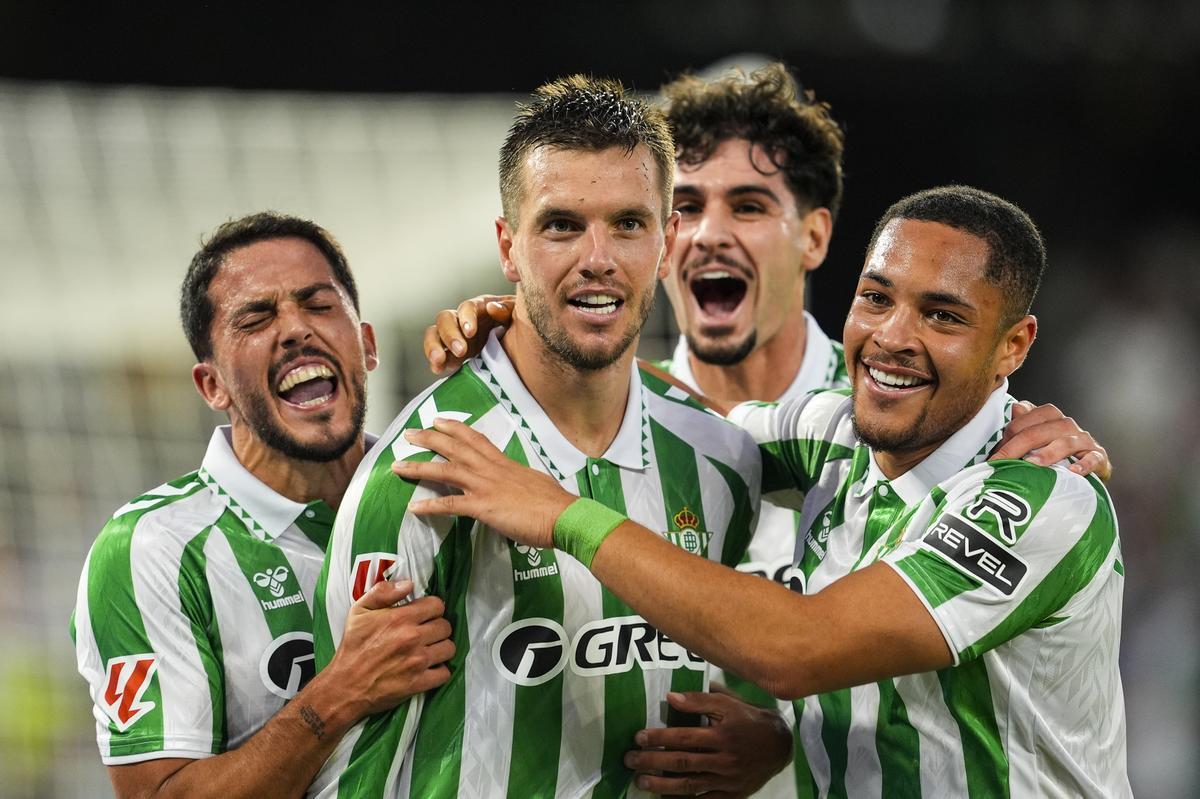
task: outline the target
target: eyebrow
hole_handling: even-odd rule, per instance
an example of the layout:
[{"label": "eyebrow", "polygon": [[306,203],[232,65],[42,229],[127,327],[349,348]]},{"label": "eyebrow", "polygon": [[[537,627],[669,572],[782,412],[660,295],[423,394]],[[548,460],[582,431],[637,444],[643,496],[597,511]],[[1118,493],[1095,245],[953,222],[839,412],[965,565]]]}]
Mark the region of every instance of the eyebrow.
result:
[{"label": "eyebrow", "polygon": [[583,222],[583,217],[576,212],[568,209],[556,207],[548,207],[538,212],[534,219],[535,225],[540,227],[548,221],[552,219],[566,219],[576,222]]},{"label": "eyebrow", "polygon": [[[747,194],[761,194],[779,204],[783,204],[777,194],[767,186],[759,184],[742,184],[730,188],[722,193],[726,196],[735,196]],[[684,195],[696,197],[702,197],[706,194],[698,187],[692,184],[679,184],[674,189],[675,195]]]},{"label": "eyebrow", "polygon": [[642,206],[635,206],[621,209],[609,216],[613,221],[629,217],[633,217],[642,221],[653,219],[656,215],[649,209]]},{"label": "eyebrow", "polygon": [[[949,292],[933,291],[931,292],[921,292],[920,297],[923,302],[952,305],[975,311],[975,306],[959,296]],[[862,278],[875,282],[886,288],[894,287],[894,282],[875,269],[862,272]]]},{"label": "eyebrow", "polygon": [[[275,311],[277,304],[275,299],[260,299],[249,300],[238,307],[228,316],[232,320],[250,314]],[[307,301],[322,290],[337,291],[330,282],[320,282],[297,289],[290,293],[292,298],[299,302]]]}]

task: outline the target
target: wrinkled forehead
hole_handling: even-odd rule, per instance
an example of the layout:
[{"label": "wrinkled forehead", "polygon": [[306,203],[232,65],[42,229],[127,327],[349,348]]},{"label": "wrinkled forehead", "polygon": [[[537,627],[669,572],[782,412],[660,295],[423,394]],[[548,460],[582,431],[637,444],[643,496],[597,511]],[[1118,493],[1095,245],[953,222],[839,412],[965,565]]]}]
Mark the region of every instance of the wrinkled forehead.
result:
[{"label": "wrinkled forehead", "polygon": [[235,249],[226,254],[208,287],[208,294],[217,314],[230,313],[246,303],[276,301],[301,294],[312,295],[319,291],[328,291],[332,296],[349,303],[349,298],[323,253],[307,240],[289,237],[259,241]]}]

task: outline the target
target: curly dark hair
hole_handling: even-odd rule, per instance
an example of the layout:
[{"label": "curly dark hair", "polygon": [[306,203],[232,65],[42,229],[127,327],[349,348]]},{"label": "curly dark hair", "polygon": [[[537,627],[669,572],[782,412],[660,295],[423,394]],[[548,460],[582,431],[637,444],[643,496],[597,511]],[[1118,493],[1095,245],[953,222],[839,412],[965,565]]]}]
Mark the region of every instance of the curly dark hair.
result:
[{"label": "curly dark hair", "polygon": [[692,75],[683,76],[662,88],[666,115],[675,138],[677,160],[683,165],[697,165],[708,159],[720,144],[731,139],[744,139],[763,148],[776,169],[782,172],[801,212],[824,207],[836,218],[841,202],[843,187],[842,160],[845,134],[830,115],[830,104],[816,101],[813,91],[803,91],[784,64],[776,62],[749,73],[739,72],[708,82]]},{"label": "curly dark hair", "polygon": [[500,151],[499,172],[503,214],[510,223],[517,224],[516,213],[521,200],[521,172],[525,156],[535,147],[546,146],[569,150],[601,151],[615,146],[631,152],[642,143],[651,151],[659,171],[664,223],[670,213],[675,149],[669,128],[661,111],[652,105],[631,95],[619,81],[576,74],[546,83],[536,89],[528,103],[520,105]]},{"label": "curly dark hair", "polygon": [[914,193],[896,202],[884,213],[872,233],[867,249],[868,257],[886,225],[897,218],[940,223],[976,236],[987,242],[989,250],[985,279],[1002,289],[1003,300],[1001,328],[1006,328],[1029,313],[1046,267],[1047,259],[1043,237],[1032,219],[1018,206],[996,195],[970,186],[947,185]]},{"label": "curly dark hair", "polygon": [[328,262],[334,277],[345,288],[356,312],[360,311],[356,285],[345,256],[338,242],[328,231],[311,221],[270,211],[253,214],[225,222],[202,242],[201,248],[193,257],[182,284],[180,296],[180,316],[185,335],[197,359],[203,361],[212,355],[210,329],[215,311],[207,290],[230,252],[261,241],[284,238],[298,238],[308,241],[322,253]]}]

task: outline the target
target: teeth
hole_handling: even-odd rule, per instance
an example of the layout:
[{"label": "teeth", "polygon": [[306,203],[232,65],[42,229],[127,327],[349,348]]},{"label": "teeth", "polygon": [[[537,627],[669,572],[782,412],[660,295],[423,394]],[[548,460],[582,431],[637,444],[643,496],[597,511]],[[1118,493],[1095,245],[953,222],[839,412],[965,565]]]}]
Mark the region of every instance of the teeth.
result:
[{"label": "teeth", "polygon": [[868,371],[876,383],[886,387],[897,388],[910,387],[924,382],[922,379],[911,376],[890,374],[869,366]]},{"label": "teeth", "polygon": [[732,278],[733,274],[727,271],[721,270],[708,272],[697,275],[697,279],[702,280],[710,280]]},{"label": "teeth", "polygon": [[319,397],[295,404],[301,407],[310,407],[325,403],[331,399],[332,394]]},{"label": "teeth", "polygon": [[[318,378],[331,378],[335,376],[330,368],[322,364],[312,364],[298,367],[290,371],[278,384],[277,393],[282,393],[305,381]],[[301,405],[313,404],[318,400],[313,400]]]},{"label": "teeth", "polygon": [[607,315],[615,312],[619,301],[616,297],[604,294],[595,294],[593,295],[586,295],[579,297],[574,300],[577,306],[589,313],[593,313],[603,315]]}]

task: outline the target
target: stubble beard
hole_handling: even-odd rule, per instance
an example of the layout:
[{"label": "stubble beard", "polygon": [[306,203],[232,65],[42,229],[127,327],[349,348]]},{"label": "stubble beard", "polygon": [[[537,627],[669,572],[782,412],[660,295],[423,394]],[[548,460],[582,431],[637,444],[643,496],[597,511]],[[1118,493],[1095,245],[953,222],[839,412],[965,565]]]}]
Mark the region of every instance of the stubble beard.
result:
[{"label": "stubble beard", "polygon": [[549,351],[569,366],[580,371],[598,371],[613,365],[637,339],[653,307],[656,284],[652,281],[638,299],[637,318],[617,343],[606,350],[586,350],[580,347],[563,328],[553,320],[548,300],[540,288],[532,290],[525,288],[523,300],[532,326]]},{"label": "stubble beard", "polygon": [[905,429],[890,430],[883,426],[864,423],[859,417],[857,410],[858,394],[857,390],[852,393],[853,408],[851,419],[853,430],[857,438],[875,451],[895,454],[917,451],[944,441],[968,423],[982,407],[991,392],[988,383],[981,378],[976,384],[979,388],[954,393],[955,401],[935,418],[930,417],[931,405],[927,403],[913,424]]},{"label": "stubble beard", "polygon": [[[290,459],[311,462],[326,463],[335,461],[347,452],[361,437],[365,421],[366,403],[365,373],[357,372],[349,376],[350,386],[339,385],[339,391],[351,390],[351,417],[349,429],[344,436],[336,436],[331,430],[324,440],[313,443],[306,443],[293,436],[278,420],[272,412],[270,399],[259,391],[252,391],[246,397],[244,403],[238,403],[238,410],[255,436],[265,444]],[[313,420],[319,423],[327,423],[333,418],[333,410],[314,415]],[[274,370],[268,384],[275,385]]]},{"label": "stubble beard", "polygon": [[740,343],[707,343],[701,341],[690,333],[685,333],[685,338],[690,352],[700,361],[707,364],[718,366],[728,366],[740,363],[752,353],[757,345],[757,330],[753,329]]}]

